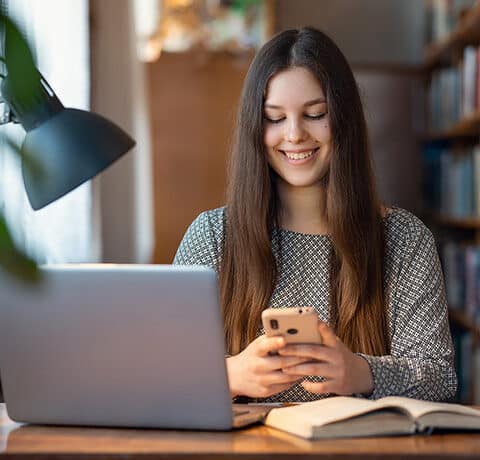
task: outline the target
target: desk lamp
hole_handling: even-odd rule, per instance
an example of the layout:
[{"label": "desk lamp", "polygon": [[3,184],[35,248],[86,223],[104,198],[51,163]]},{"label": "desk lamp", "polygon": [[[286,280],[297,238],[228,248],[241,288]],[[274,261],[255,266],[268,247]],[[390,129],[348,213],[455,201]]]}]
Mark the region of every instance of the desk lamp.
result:
[{"label": "desk lamp", "polygon": [[[34,210],[40,209],[66,194],[83,183],[92,178],[119,158],[135,145],[135,141],[114,123],[99,115],[86,111],[64,107],[47,82],[34,65],[30,52],[24,41],[20,39],[18,31],[7,21],[4,62],[8,74],[4,75],[0,90],[8,109],[0,123],[19,122],[27,132],[21,148],[23,180],[29,201]],[[38,167],[31,168],[28,164]]]}]

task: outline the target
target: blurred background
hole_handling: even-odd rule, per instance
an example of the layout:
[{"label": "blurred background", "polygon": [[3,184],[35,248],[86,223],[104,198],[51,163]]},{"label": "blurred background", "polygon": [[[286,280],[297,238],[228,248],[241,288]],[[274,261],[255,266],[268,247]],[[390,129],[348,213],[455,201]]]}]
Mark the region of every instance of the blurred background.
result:
[{"label": "blurred background", "polygon": [[[329,34],[347,56],[359,84],[369,127],[375,171],[380,193],[386,204],[405,208],[420,216],[435,233],[444,269],[460,379],[459,401],[480,402],[480,356],[477,345],[480,335],[480,202],[480,93],[479,51],[480,37],[480,4],[472,0],[45,0],[0,0],[0,8],[16,20],[32,47],[37,65],[65,106],[91,110],[112,119],[138,141],[135,148],[98,177],[40,211],[33,212],[26,199],[18,161],[0,141],[0,208],[15,232],[14,238],[40,262],[170,263],[187,226],[201,211],[223,205],[227,163],[234,119],[243,79],[254,53],[269,37],[280,30],[311,25]],[[1,126],[0,131],[21,142],[24,132],[19,126]]]}]

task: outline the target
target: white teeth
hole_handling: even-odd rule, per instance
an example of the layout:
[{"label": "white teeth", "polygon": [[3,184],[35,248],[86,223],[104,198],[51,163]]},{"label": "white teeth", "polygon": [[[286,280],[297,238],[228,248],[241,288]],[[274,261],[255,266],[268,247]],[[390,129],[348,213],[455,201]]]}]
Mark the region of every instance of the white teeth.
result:
[{"label": "white teeth", "polygon": [[284,152],[286,156],[290,159],[295,160],[299,160],[304,159],[314,154],[315,149],[308,152],[296,153]]}]

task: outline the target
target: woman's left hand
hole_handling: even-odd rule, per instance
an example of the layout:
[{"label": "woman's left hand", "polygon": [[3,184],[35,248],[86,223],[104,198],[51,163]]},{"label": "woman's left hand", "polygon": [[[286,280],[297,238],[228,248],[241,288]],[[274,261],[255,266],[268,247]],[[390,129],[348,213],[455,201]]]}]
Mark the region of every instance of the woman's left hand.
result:
[{"label": "woman's left hand", "polygon": [[308,391],[314,393],[330,393],[340,395],[350,395],[355,393],[368,394],[372,392],[374,388],[371,370],[366,360],[350,351],[348,347],[339,339],[327,324],[319,322],[319,330],[323,341],[322,345],[312,344],[288,344],[277,352],[282,356],[295,356],[307,358],[312,361],[281,369],[286,374],[300,376],[320,376],[325,378],[324,382],[317,383],[304,380],[301,385]]}]

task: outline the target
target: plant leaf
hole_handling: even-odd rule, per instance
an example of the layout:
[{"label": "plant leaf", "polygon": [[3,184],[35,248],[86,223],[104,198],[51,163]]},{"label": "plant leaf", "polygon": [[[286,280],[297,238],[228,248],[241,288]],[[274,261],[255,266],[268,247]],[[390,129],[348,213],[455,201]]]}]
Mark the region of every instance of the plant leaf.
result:
[{"label": "plant leaf", "polygon": [[36,262],[17,248],[11,236],[3,216],[0,216],[0,266],[15,277],[28,282],[36,282],[40,280],[40,274]]},{"label": "plant leaf", "polygon": [[[5,56],[2,57],[8,73],[8,79],[12,92],[15,96],[16,103],[21,107],[34,105],[41,84],[39,74],[35,66],[32,54],[26,41],[15,24],[4,14],[0,14],[0,26],[5,32]],[[10,233],[4,217],[0,215],[0,266],[15,277],[28,282],[36,282],[40,280],[40,272],[35,261],[17,247]],[[6,144],[16,153],[21,156],[26,168],[31,168],[35,173],[42,174],[41,168],[27,152],[23,152],[10,138],[5,137]]]},{"label": "plant leaf", "polygon": [[34,62],[33,56],[25,39],[13,21],[5,15],[0,14],[0,24],[5,31],[5,55],[4,57],[7,70],[8,81],[12,92],[15,96],[16,103],[21,107],[32,107],[35,103],[37,96],[41,91],[40,76]]}]

